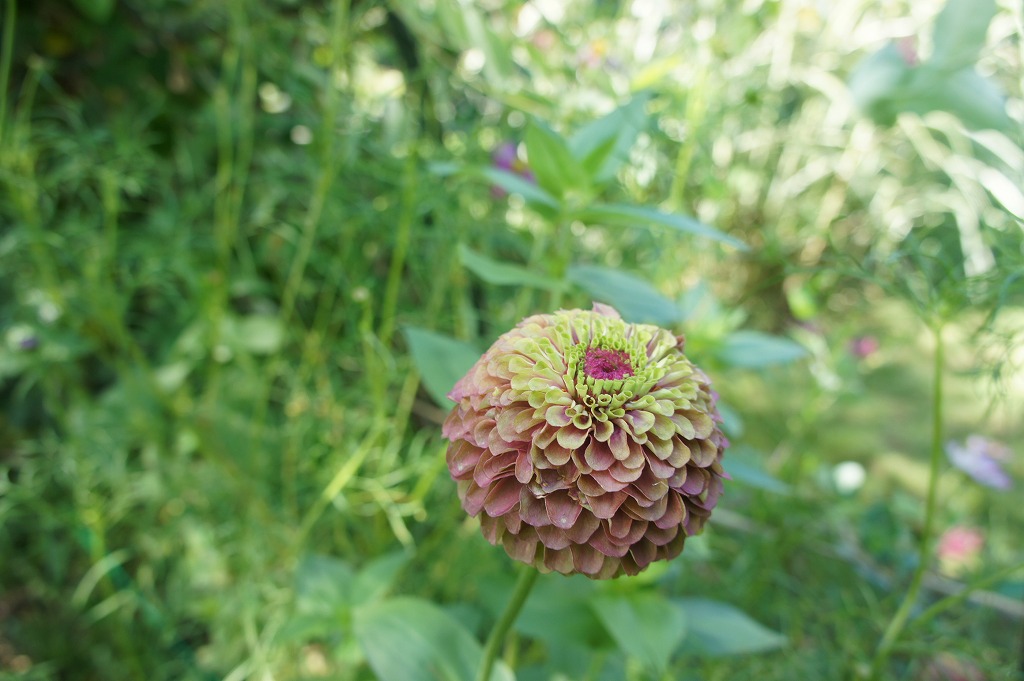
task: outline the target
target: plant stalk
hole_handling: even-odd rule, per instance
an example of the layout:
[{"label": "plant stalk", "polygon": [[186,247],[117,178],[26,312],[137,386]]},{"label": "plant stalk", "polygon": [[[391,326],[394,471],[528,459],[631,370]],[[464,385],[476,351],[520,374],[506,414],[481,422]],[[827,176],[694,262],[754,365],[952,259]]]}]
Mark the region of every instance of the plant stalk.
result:
[{"label": "plant stalk", "polygon": [[926,572],[931,562],[933,531],[935,522],[938,480],[942,451],[943,419],[942,415],[944,352],[941,323],[936,323],[932,330],[935,341],[932,417],[931,459],[924,522],[920,541],[918,562],[909,587],[899,607],[889,623],[878,645],[872,662],[870,679],[879,679],[886,663],[896,643],[906,624],[920,592]]},{"label": "plant stalk", "polygon": [[513,593],[500,618],[491,631],[486,642],[481,663],[477,677],[477,681],[489,681],[492,669],[497,657],[499,649],[502,645],[510,628],[514,622],[526,600],[540,572],[531,567],[523,570],[517,582]]}]

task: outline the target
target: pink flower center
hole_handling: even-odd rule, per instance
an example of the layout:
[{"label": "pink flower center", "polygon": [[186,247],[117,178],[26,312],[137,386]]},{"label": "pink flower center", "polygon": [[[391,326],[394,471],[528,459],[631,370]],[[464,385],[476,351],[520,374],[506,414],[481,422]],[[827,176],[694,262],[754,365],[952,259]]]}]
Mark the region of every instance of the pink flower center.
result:
[{"label": "pink flower center", "polygon": [[626,351],[608,349],[588,348],[585,353],[584,364],[584,370],[587,376],[599,379],[609,379],[614,380],[621,379],[634,374],[629,355]]}]

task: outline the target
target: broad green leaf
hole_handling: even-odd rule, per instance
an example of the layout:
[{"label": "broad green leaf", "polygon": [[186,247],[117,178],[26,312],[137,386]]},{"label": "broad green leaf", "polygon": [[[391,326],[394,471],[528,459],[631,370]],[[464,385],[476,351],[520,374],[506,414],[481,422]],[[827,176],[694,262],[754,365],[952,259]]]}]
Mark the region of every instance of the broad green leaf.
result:
[{"label": "broad green leaf", "polygon": [[721,232],[692,218],[644,207],[620,204],[594,204],[579,212],[576,217],[585,222],[601,223],[612,226],[641,227],[648,228],[654,226],[667,227],[683,232],[707,238],[727,244],[741,250],[749,250],[743,242],[736,238]]},{"label": "broad green leaf", "polygon": [[689,624],[689,632],[682,650],[698,655],[720,656],[762,652],[785,646],[787,642],[786,637],[763,626],[739,610],[725,603],[699,598],[672,599],[674,606],[684,613]]},{"label": "broad green leaf", "polygon": [[547,277],[539,276],[523,266],[499,261],[485,256],[470,249],[463,244],[459,244],[459,251],[460,262],[467,268],[483,280],[489,283],[498,285],[521,286],[551,290],[565,289],[565,284]]},{"label": "broad green leaf", "polygon": [[896,102],[897,93],[903,92],[912,76],[909,67],[895,42],[889,44],[860,61],[851,74],[847,84],[856,106],[877,124],[885,126],[893,125],[900,110],[900,105]]},{"label": "broad green leaf", "polygon": [[339,620],[351,605],[352,587],[354,580],[354,573],[348,564],[335,558],[321,555],[308,555],[303,557],[297,568],[295,577],[296,607],[299,615],[311,615],[326,619]]},{"label": "broad green leaf", "polygon": [[604,595],[592,599],[591,604],[605,628],[625,654],[641,661],[644,666],[660,675],[664,674],[673,653],[687,634],[686,628],[689,617],[680,609],[656,593],[646,592],[628,594]]},{"label": "broad green leaf", "polygon": [[766,366],[793,362],[805,356],[808,352],[803,346],[788,338],[766,334],[761,332],[744,330],[735,332],[726,337],[723,343],[716,353],[719,359],[728,365],[745,368],[757,368]]},{"label": "broad green leaf", "polygon": [[577,159],[588,174],[593,184],[602,185],[612,180],[623,163],[628,160],[630,152],[639,134],[646,126],[648,120],[645,111],[645,106],[650,97],[646,94],[640,94],[621,107],[579,129],[568,141],[572,155]]},{"label": "broad green leaf", "polygon": [[352,588],[352,599],[353,605],[363,605],[377,600],[384,596],[392,586],[395,579],[399,573],[409,562],[409,555],[403,551],[398,551],[378,557],[368,563],[356,574]]},{"label": "broad green leaf", "polygon": [[466,374],[481,354],[474,345],[435,332],[411,326],[404,326],[403,331],[413,359],[426,388],[438,405],[447,408],[451,406],[451,401],[447,399],[447,395],[459,379]]},{"label": "broad green leaf", "polygon": [[985,44],[988,27],[996,11],[996,0],[947,0],[947,3],[936,19],[933,36],[933,53],[927,65],[940,70],[951,71],[972,66],[977,60],[980,50]]},{"label": "broad green leaf", "polygon": [[614,269],[591,265],[574,265],[568,269],[567,278],[582,288],[599,301],[610,304],[618,310],[625,320],[632,322],[650,322],[665,326],[675,323],[680,317],[680,311],[673,301],[663,295],[647,282],[630,274]]},{"label": "broad green leaf", "polygon": [[588,601],[594,592],[595,584],[583,576],[566,577],[554,575],[550,577],[541,576],[531,593],[515,623],[516,630],[530,637],[555,646],[574,646],[597,647],[609,641],[593,610],[588,607]]},{"label": "broad green leaf", "polygon": [[536,177],[539,185],[553,195],[560,198],[565,196],[568,191],[584,189],[587,185],[587,176],[581,165],[573,156],[565,140],[543,123],[534,119],[527,128],[525,139],[529,167]]},{"label": "broad green leaf", "polygon": [[493,184],[510,193],[518,194],[535,207],[542,207],[552,209],[558,209],[561,204],[559,200],[532,182],[514,173],[494,167],[489,167],[478,170],[479,174]]},{"label": "broad green leaf", "polygon": [[965,69],[952,73],[942,75],[935,71],[929,69],[922,72],[922,77],[936,72],[936,77],[921,84],[918,89],[922,94],[916,101],[917,107],[909,109],[918,113],[926,113],[933,110],[944,110],[957,116],[965,126],[974,129],[1007,130],[1014,125],[1006,112],[1004,95],[995,84],[972,69]]},{"label": "broad green leaf", "polygon": [[[371,668],[380,681],[474,681],[482,656],[481,646],[465,627],[440,608],[424,600],[406,597],[375,602],[354,610],[355,634]],[[499,663],[491,675],[490,681],[514,681],[514,677],[505,665]]]},{"label": "broad green leaf", "polygon": [[759,461],[764,459],[763,455],[747,445],[739,445],[730,449],[726,458],[723,462],[726,471],[734,481],[756,488],[783,495],[791,494],[791,487],[779,480],[764,470]]}]

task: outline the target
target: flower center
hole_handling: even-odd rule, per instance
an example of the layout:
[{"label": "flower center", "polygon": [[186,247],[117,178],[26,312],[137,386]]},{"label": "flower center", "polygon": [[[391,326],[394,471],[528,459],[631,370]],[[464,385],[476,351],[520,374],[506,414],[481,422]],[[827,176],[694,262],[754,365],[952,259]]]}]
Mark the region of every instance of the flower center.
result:
[{"label": "flower center", "polygon": [[591,347],[586,350],[584,360],[584,371],[587,376],[598,379],[606,379],[617,380],[634,375],[629,353],[621,350],[595,348]]}]

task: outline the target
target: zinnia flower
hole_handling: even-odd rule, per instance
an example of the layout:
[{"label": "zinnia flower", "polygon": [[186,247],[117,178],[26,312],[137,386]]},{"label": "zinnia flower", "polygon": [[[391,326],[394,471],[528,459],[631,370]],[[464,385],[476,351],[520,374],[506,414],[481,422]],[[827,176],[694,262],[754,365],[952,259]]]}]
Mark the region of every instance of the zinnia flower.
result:
[{"label": "zinnia flower", "polygon": [[501,545],[511,557],[546,572],[577,573],[600,579],[639,573],[653,561],[673,558],[682,551],[685,539],[701,531],[721,493],[724,471],[720,462],[728,442],[720,429],[715,394],[706,375],[683,355],[683,338],[655,326],[625,323],[613,308],[595,303],[593,311],[571,310],[529,317],[500,337],[448,395],[457,404],[444,423],[443,432],[450,441],[446,460],[466,513],[479,517],[483,534],[493,545]]}]

